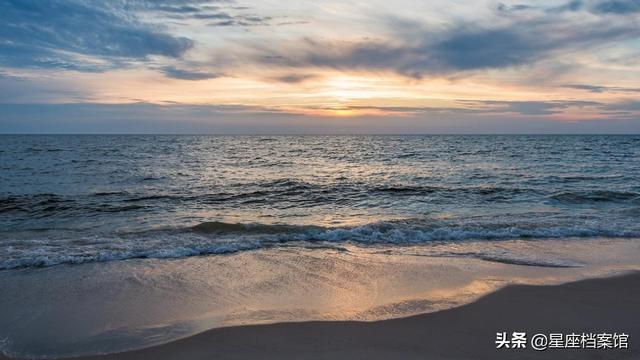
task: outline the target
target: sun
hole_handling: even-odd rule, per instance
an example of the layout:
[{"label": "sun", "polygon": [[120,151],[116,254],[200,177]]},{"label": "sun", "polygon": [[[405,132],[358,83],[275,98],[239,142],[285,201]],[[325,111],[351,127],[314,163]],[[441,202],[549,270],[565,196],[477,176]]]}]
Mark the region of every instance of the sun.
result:
[{"label": "sun", "polygon": [[340,102],[346,102],[352,100],[356,100],[367,99],[375,96],[374,92],[369,79],[360,77],[344,76],[337,77],[333,77],[326,80],[324,88],[321,95],[328,97]]},{"label": "sun", "polygon": [[339,117],[352,117],[360,114],[358,111],[350,109],[331,109],[333,110],[329,110],[329,113],[334,116]]}]

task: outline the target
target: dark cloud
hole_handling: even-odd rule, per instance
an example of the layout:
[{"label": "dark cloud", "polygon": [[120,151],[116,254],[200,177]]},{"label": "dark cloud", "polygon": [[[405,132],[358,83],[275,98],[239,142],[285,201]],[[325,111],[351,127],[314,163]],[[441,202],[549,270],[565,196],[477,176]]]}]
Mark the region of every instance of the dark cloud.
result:
[{"label": "dark cloud", "polygon": [[107,104],[86,102],[82,103],[48,104],[39,103],[23,104],[0,103],[0,133],[156,133],[229,133],[268,132],[293,115],[291,114],[266,107],[235,105],[194,105],[174,103],[158,104],[147,103]]},{"label": "dark cloud", "polygon": [[[16,67],[68,68],[88,71],[99,70],[122,61],[143,59],[150,55],[159,55],[179,59],[194,43],[186,38],[173,36],[164,32],[156,26],[152,26],[141,22],[131,15],[114,10],[113,3],[96,2],[75,0],[57,0],[39,1],[5,0],[0,3],[0,64]],[[99,58],[101,61],[89,61],[86,56]]]},{"label": "dark cloud", "polygon": [[[220,19],[220,21],[211,22],[207,25],[212,26],[237,26],[241,27],[260,26],[269,26],[272,19],[271,17],[250,16],[242,15],[237,15],[231,16],[227,14],[218,14],[221,15],[217,17],[215,16],[209,17],[208,19]],[[204,19],[207,19],[205,16]]]},{"label": "dark cloud", "polygon": [[636,112],[636,117],[638,117],[637,111],[638,112],[640,112],[640,100],[627,100],[615,104],[609,105],[607,109],[613,111],[632,112]]},{"label": "dark cloud", "polygon": [[561,87],[567,88],[588,91],[594,93],[616,92],[633,93],[640,93],[640,88],[615,87],[583,84],[568,84]]},{"label": "dark cloud", "polygon": [[[379,107],[390,114],[375,116],[366,115],[353,117],[346,121],[342,118],[329,116],[315,117],[270,108],[246,106],[163,104],[138,103],[128,104],[69,103],[65,104],[0,104],[0,133],[173,133],[282,134],[376,133],[407,134],[433,133],[640,133],[640,119],[637,115],[640,108],[640,101],[617,104],[626,110],[619,110],[623,115],[604,115],[600,118],[586,121],[555,121],[546,116],[516,116],[511,113],[491,112],[483,109],[497,104],[478,104],[478,109]],[[634,115],[625,115],[633,112],[625,109],[636,109]]]},{"label": "dark cloud", "polygon": [[498,68],[521,64],[534,61],[545,51],[554,46],[553,44],[530,37],[525,33],[516,28],[507,28],[494,30],[475,30],[454,32],[447,38],[435,44],[427,46],[424,52],[433,54],[430,63],[446,70],[469,70],[485,68]]},{"label": "dark cloud", "polygon": [[636,0],[597,0],[593,1],[573,0],[563,5],[549,10],[552,11],[574,11],[587,10],[595,14],[614,14],[623,15],[632,14],[640,12],[640,1]]},{"label": "dark cloud", "polygon": [[202,11],[202,8],[196,6],[188,5],[175,5],[155,4],[157,5],[151,8],[154,10],[170,13],[188,14],[191,13],[198,13]]},{"label": "dark cloud", "polygon": [[416,26],[411,34],[401,33],[393,40],[386,41],[374,40],[355,42],[324,42],[306,39],[297,47],[287,51],[276,50],[258,45],[259,61],[277,66],[300,67],[327,67],[341,69],[380,71],[394,71],[404,75],[418,78],[428,74],[449,74],[476,70],[501,68],[531,64],[557,53],[586,49],[640,37],[640,30],[635,23],[623,21],[616,23],[601,21],[590,23],[572,23],[561,17],[548,16],[543,15],[511,22],[498,27],[481,26],[470,24],[459,24],[444,30],[424,29]]},{"label": "dark cloud", "polygon": [[604,86],[589,85],[583,84],[568,84],[561,87],[572,89],[583,90],[595,93],[601,93],[605,92],[609,89],[608,88]]},{"label": "dark cloud", "polygon": [[295,20],[293,21],[283,21],[276,24],[276,25],[280,26],[293,25],[305,25],[310,23],[309,21],[303,20],[295,21]]},{"label": "dark cloud", "polygon": [[129,11],[149,10],[167,12],[183,13],[198,12],[210,9],[217,9],[219,5],[223,5],[233,3],[231,0],[120,0],[111,2],[116,5],[115,6],[124,8]]},{"label": "dark cloud", "polygon": [[501,3],[497,5],[497,10],[503,12],[516,12],[530,10],[537,9],[537,7],[531,5],[521,4],[512,5],[508,5]]},{"label": "dark cloud", "polygon": [[572,0],[560,6],[548,9],[548,12],[552,13],[557,12],[573,11],[577,11],[581,10],[584,6],[584,2],[581,0]]},{"label": "dark cloud", "polygon": [[591,8],[593,12],[602,13],[627,14],[640,12],[640,1],[636,0],[610,0],[606,1],[602,1],[597,3]]},{"label": "dark cloud", "polygon": [[473,102],[473,101],[468,104],[476,104],[488,106],[490,108],[483,111],[506,113],[514,113],[520,115],[532,115],[536,116],[545,115],[551,115],[561,113],[566,109],[575,107],[582,108],[599,108],[603,106],[601,103],[592,101],[489,101]]},{"label": "dark cloud", "polygon": [[417,107],[395,106],[348,106],[340,108],[323,108],[326,110],[376,110],[393,113],[409,113],[413,114],[422,113],[431,113],[467,115],[493,114],[504,115],[548,116],[561,113],[565,110],[571,108],[584,108],[603,109],[607,106],[602,103],[590,101],[495,101],[473,100],[457,100],[456,102],[461,107]]},{"label": "dark cloud", "polygon": [[81,89],[66,88],[62,82],[55,79],[50,79],[46,81],[34,81],[29,77],[4,73],[0,73],[0,102],[42,102],[61,101],[62,98],[65,101],[92,101],[91,96],[85,91]]},{"label": "dark cloud", "polygon": [[285,83],[294,84],[301,83],[312,79],[317,78],[317,75],[307,74],[285,74],[287,75],[278,76],[271,78],[271,79],[276,81]]},{"label": "dark cloud", "polygon": [[[192,40],[170,34],[160,25],[143,22],[149,15],[170,19],[193,19],[207,21],[218,20],[220,26],[252,26],[268,24],[270,18],[246,14],[230,14],[224,11],[225,7],[236,13],[249,9],[232,7],[233,1],[219,0],[123,0],[116,1],[60,0],[41,1],[29,0],[0,0],[0,66],[68,69],[89,72],[97,72],[120,67],[128,67],[132,61],[145,61],[149,56],[156,55],[178,59],[195,45]],[[192,80],[207,79],[220,76],[216,73],[209,73],[191,70],[184,66],[179,68],[169,66],[161,69],[169,77]]]},{"label": "dark cloud", "polygon": [[195,14],[190,17],[192,17],[196,19],[205,19],[212,20],[210,19],[224,20],[228,20],[233,19],[235,18],[226,13],[222,12],[217,12],[219,13],[209,13]]},{"label": "dark cloud", "polygon": [[[238,26],[240,27],[264,25],[269,25],[272,18],[244,13],[252,8],[244,6],[228,6],[234,2],[221,0],[216,1],[184,0],[167,0],[158,2],[141,0],[136,1],[130,5],[134,10],[139,10],[158,12],[165,16],[174,19],[186,20],[190,19],[201,20],[215,20],[207,25],[214,26]],[[216,3],[216,5],[211,5],[211,3]]]},{"label": "dark cloud", "polygon": [[227,20],[212,22],[206,25],[216,27],[228,27],[235,26],[240,27],[263,26],[267,26],[270,24],[267,22],[261,22],[243,21],[239,21],[234,19],[232,20]]},{"label": "dark cloud", "polygon": [[184,80],[201,80],[212,79],[224,76],[224,74],[201,71],[196,71],[187,69],[179,68],[172,66],[166,66],[161,68],[161,70],[167,77]]}]

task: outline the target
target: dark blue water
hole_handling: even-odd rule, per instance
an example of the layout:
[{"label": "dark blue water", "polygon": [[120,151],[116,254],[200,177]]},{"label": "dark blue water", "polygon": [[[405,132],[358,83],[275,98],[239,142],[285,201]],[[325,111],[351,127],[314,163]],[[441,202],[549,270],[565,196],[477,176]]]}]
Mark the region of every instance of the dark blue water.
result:
[{"label": "dark blue water", "polygon": [[345,242],[364,244],[388,243],[401,245],[435,241],[445,241],[595,237],[640,237],[640,136],[69,136],[4,136],[0,136],[0,269],[149,257],[166,258],[223,253],[283,245],[316,244],[336,246]]}]

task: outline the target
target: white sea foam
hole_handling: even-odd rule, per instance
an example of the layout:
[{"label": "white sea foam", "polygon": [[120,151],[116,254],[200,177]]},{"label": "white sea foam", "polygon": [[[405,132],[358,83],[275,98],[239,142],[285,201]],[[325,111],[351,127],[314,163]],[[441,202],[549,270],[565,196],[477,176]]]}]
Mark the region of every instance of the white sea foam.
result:
[{"label": "white sea foam", "polygon": [[[391,244],[402,246],[434,242],[452,242],[472,240],[493,241],[516,239],[583,238],[603,237],[620,238],[640,238],[640,230],[635,227],[613,223],[605,224],[594,222],[584,225],[561,224],[553,225],[543,222],[539,224],[520,221],[515,223],[471,220],[462,221],[404,220],[379,222],[358,226],[334,228],[315,226],[252,224],[237,224],[217,222],[204,223],[193,227],[113,235],[104,238],[97,236],[78,239],[77,234],[54,241],[50,239],[35,239],[24,241],[20,247],[5,247],[1,249],[0,270],[27,267],[45,267],[63,264],[77,264],[91,262],[101,262],[141,258],[155,258],[162,259],[209,255],[218,255],[277,246],[315,243],[331,246],[347,243],[364,245]],[[506,262],[527,262],[521,259],[500,258],[490,254],[484,254],[486,260]],[[537,265],[544,265],[543,261],[537,261]]]}]

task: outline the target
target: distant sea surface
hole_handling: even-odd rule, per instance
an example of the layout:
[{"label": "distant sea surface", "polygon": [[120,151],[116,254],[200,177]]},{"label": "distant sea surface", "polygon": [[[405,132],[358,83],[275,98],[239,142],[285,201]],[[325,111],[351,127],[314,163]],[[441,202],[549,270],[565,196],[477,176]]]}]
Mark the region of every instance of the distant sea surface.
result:
[{"label": "distant sea surface", "polygon": [[488,241],[610,237],[640,238],[640,136],[147,136],[73,135],[30,136],[4,135],[0,137],[0,270],[141,258],[174,258],[219,254],[283,246],[401,246],[434,242]]}]

